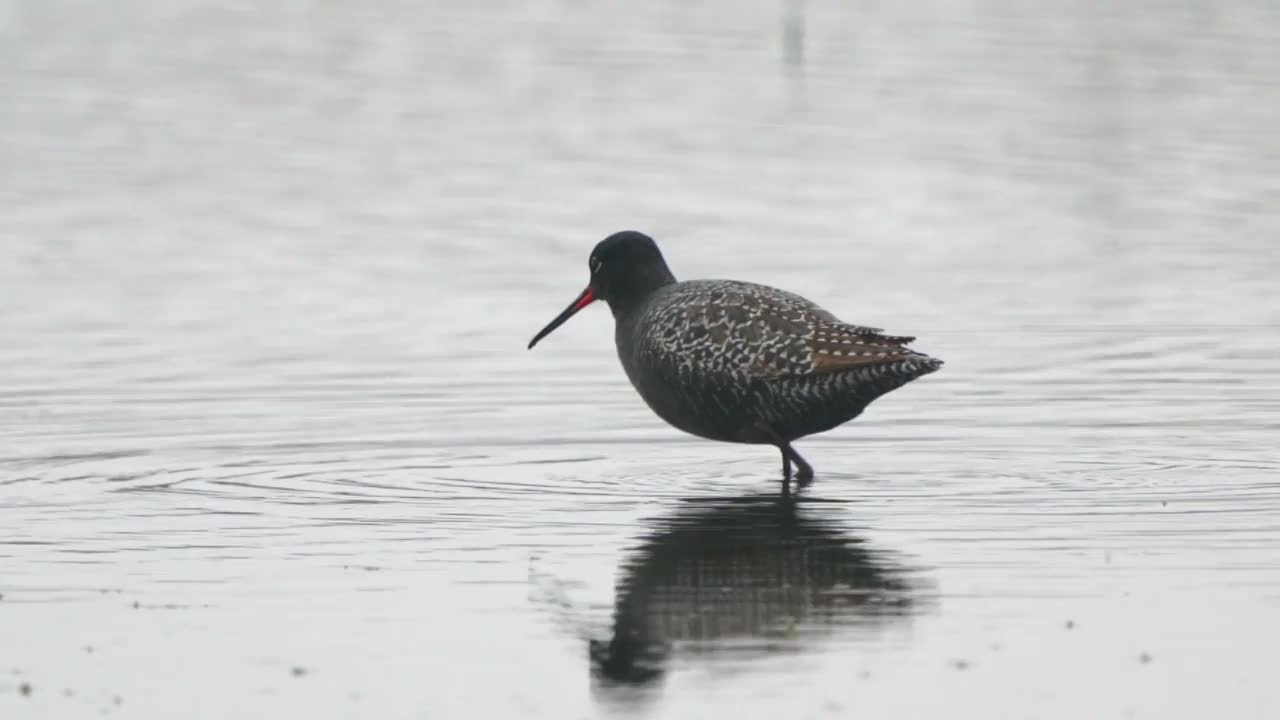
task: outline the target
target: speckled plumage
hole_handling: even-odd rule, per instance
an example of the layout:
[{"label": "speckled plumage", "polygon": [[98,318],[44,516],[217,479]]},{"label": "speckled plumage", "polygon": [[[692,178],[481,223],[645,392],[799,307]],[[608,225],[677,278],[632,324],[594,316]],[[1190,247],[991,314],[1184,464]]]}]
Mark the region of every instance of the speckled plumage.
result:
[{"label": "speckled plumage", "polygon": [[913,338],[882,335],[878,329],[844,323],[813,303],[792,293],[750,283],[722,280],[700,280],[669,284],[653,292],[646,302],[617,318],[615,338],[619,356],[632,384],[658,416],[681,430],[709,439],[745,443],[773,443],[778,438],[789,441],[832,428],[857,416],[875,398],[941,366],[938,361],[903,347]]},{"label": "speckled plumage", "polygon": [[638,233],[623,232],[601,241],[591,257],[592,282],[582,296],[530,343],[530,347],[591,300],[602,297],[610,306],[616,319],[615,339],[619,357],[630,381],[651,409],[666,422],[690,434],[718,441],[776,445],[783,451],[785,475],[793,459],[799,466],[802,484],[812,477],[812,470],[789,445],[797,438],[829,430],[858,416],[876,398],[942,366],[941,361],[906,347],[914,337],[885,335],[880,329],[846,323],[809,300],[789,292],[757,284],[727,280],[700,280],[676,282],[652,239]]}]

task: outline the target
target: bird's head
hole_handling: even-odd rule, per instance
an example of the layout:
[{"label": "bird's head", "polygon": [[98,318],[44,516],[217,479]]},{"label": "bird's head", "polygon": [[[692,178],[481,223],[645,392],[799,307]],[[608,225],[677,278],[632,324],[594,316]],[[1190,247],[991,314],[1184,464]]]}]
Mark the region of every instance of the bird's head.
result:
[{"label": "bird's head", "polygon": [[596,300],[603,300],[608,303],[616,316],[636,306],[657,288],[672,283],[674,279],[656,243],[651,237],[637,231],[622,231],[613,234],[598,243],[589,256],[588,265],[590,276],[587,286],[570,305],[535,336],[528,345],[529,349],[575,314]]}]

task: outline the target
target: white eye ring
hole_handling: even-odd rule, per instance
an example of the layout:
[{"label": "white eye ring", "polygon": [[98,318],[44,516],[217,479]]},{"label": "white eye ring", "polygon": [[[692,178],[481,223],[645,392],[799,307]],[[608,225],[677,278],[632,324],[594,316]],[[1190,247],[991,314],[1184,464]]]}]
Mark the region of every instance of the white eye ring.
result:
[{"label": "white eye ring", "polygon": [[590,269],[592,273],[598,272],[601,266],[602,266],[602,262],[597,258],[593,257],[590,261]]}]

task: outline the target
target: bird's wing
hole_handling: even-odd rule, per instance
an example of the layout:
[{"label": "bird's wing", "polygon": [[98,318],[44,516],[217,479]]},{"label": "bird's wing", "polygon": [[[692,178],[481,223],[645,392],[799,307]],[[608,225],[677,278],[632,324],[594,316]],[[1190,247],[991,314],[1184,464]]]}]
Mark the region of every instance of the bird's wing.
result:
[{"label": "bird's wing", "polygon": [[719,373],[763,379],[802,376],[894,362],[917,354],[903,346],[915,338],[883,335],[881,329],[844,323],[827,311],[797,295],[748,283],[709,283],[702,293],[688,294],[679,301],[657,308],[652,319],[663,330],[656,335],[659,348],[706,373]]},{"label": "bird's wing", "polygon": [[801,368],[801,372],[775,372],[771,375],[817,374],[897,362],[919,354],[905,347],[916,338],[908,336],[889,336],[876,332],[866,333],[865,328],[838,323],[818,324],[811,333],[795,343],[797,352],[808,357],[808,368]]}]

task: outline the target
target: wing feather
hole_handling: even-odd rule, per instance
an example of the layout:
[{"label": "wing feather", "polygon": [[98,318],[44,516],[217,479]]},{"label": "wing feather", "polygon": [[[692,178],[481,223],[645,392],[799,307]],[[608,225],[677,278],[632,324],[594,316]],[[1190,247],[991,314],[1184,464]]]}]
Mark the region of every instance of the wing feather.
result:
[{"label": "wing feather", "polygon": [[896,362],[919,355],[906,347],[915,337],[885,335],[880,328],[845,323],[814,303],[793,293],[748,283],[728,281],[697,281],[697,287],[681,294],[678,300],[655,308],[648,321],[657,329],[655,350],[698,368],[699,372],[768,379],[811,375]]}]

